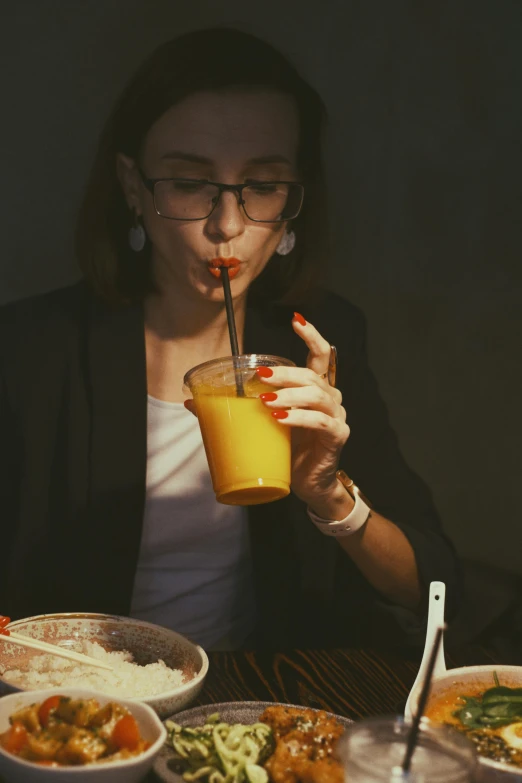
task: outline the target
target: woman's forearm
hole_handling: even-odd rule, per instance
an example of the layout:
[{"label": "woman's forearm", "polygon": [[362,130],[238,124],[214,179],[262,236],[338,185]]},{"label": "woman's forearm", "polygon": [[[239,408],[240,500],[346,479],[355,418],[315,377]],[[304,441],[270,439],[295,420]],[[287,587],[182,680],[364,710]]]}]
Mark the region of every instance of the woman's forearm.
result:
[{"label": "woman's forearm", "polygon": [[359,530],[351,536],[338,539],[339,544],[352,560],[371,585],[391,601],[412,610],[417,610],[421,602],[421,590],[414,550],[403,532],[394,524],[384,517],[372,511],[368,522]]},{"label": "woman's forearm", "polygon": [[[373,587],[389,600],[409,609],[417,610],[421,602],[421,589],[416,561],[413,549],[405,535],[394,523],[372,510],[371,515],[366,524],[352,535],[338,538],[338,543]],[[350,513],[355,502],[339,483],[338,488],[326,499],[318,503],[309,503],[312,510],[319,516],[325,519],[342,519]]]}]

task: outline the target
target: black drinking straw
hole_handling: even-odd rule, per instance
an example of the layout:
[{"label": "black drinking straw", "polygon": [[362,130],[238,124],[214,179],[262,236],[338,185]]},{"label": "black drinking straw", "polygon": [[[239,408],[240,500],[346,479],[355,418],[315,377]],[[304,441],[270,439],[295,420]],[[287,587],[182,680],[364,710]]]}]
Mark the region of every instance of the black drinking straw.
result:
[{"label": "black drinking straw", "polygon": [[417,744],[420,727],[420,722],[426,706],[430,691],[433,672],[443,632],[446,626],[444,625],[438,628],[432,650],[422,688],[417,709],[408,738],[406,751],[402,766],[403,772],[408,773],[410,769],[412,757]]},{"label": "black drinking straw", "polygon": [[[226,312],[230,339],[231,351],[234,358],[240,355],[239,350],[233,305],[231,293],[228,267],[224,266],[220,266],[221,277],[224,293]],[[245,397],[242,375],[240,370],[234,361],[235,371],[235,375],[237,394],[238,397]]]}]

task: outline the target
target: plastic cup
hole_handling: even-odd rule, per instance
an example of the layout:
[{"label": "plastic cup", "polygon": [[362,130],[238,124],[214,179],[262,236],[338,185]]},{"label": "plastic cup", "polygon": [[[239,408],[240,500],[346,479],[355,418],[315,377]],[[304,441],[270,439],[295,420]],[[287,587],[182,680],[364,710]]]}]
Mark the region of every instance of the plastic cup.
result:
[{"label": "plastic cup", "polygon": [[255,370],[261,366],[295,366],[290,360],[270,355],[248,354],[235,357],[226,357],[210,361],[194,367],[185,375],[184,385],[192,394],[201,431],[214,489],[218,502],[231,505],[255,505],[277,500],[290,493],[291,456],[290,429],[278,423],[259,398],[260,393],[277,390],[259,380]]},{"label": "plastic cup", "polygon": [[344,766],[346,783],[441,783],[467,783],[472,780],[476,764],[475,746],[462,733],[444,726],[432,724],[426,717],[421,719],[418,743],[413,755],[409,773],[403,773],[402,766],[411,724],[401,716],[387,716],[359,721],[348,728],[337,744],[337,753]]}]

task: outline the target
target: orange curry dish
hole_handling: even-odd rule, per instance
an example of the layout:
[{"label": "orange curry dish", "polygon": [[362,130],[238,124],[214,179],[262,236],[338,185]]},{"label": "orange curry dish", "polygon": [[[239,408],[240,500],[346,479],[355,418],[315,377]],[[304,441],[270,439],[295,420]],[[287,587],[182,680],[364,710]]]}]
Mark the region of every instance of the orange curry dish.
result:
[{"label": "orange curry dish", "polygon": [[54,694],[41,703],[27,706],[10,716],[11,727],[0,736],[0,746],[5,750],[25,760],[42,765],[55,767],[108,762],[127,759],[143,752],[151,745],[141,737],[137,722],[127,708],[112,701],[101,707],[96,699],[74,699]]},{"label": "orange curry dish", "polygon": [[344,731],[344,727],[334,718],[323,711],[273,706],[266,709],[259,718],[260,722],[267,724],[272,728],[276,748],[264,765],[273,783],[329,783],[344,783],[344,769],[334,755],[335,744]]},{"label": "orange curry dish", "polygon": [[430,698],[425,713],[428,718],[435,722],[447,725],[464,733],[475,744],[478,755],[500,763],[509,764],[522,769],[522,687],[499,686],[497,677],[495,687],[491,687],[491,683],[462,683],[456,682],[442,692]]}]

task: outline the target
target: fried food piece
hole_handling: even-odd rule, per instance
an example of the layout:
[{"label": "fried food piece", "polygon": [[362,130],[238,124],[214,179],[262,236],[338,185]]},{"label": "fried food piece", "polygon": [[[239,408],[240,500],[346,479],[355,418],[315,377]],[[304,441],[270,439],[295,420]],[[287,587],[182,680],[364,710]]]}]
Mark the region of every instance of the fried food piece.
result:
[{"label": "fried food piece", "polygon": [[334,757],[334,745],[345,729],[338,721],[323,711],[315,712],[305,708],[301,709],[275,706],[266,709],[260,717],[260,721],[269,725],[272,729],[276,743],[275,751],[264,765],[273,783],[343,783],[344,772],[342,766]]},{"label": "fried food piece", "polygon": [[110,702],[96,712],[91,718],[89,724],[89,728],[94,729],[100,737],[110,744],[111,737],[115,726],[122,717],[128,714],[127,709],[116,703]]},{"label": "fried food piece", "polygon": [[301,783],[344,783],[344,770],[341,764],[333,759],[320,760],[304,765],[300,770],[300,775],[299,779]]},{"label": "fried food piece", "polygon": [[107,747],[106,743],[94,733],[86,729],[80,728],[76,728],[71,736],[66,743],[61,746],[54,756],[54,760],[61,764],[70,765],[81,765],[91,763],[95,761],[106,753]]},{"label": "fried food piece", "polygon": [[39,705],[35,704],[31,704],[31,705],[20,710],[14,713],[10,716],[10,720],[11,724],[18,722],[22,723],[29,732],[37,731],[41,728],[38,713],[38,709]]},{"label": "fried food piece", "polygon": [[53,737],[49,732],[43,732],[41,731],[35,734],[28,734],[27,743],[20,756],[24,758],[37,761],[42,760],[54,760],[57,753],[63,745],[63,741],[57,737]]},{"label": "fried food piece", "polygon": [[90,722],[99,711],[100,707],[99,702],[95,699],[72,699],[62,698],[54,714],[57,719],[62,720],[77,727],[84,728],[90,725]]}]

